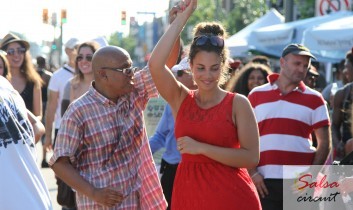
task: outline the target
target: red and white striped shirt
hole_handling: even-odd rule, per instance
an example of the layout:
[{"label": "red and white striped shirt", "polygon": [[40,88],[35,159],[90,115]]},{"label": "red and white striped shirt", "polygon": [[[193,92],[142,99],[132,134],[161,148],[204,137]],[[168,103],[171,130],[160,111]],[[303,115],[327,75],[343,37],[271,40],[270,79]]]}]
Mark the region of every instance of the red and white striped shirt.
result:
[{"label": "red and white striped shirt", "polygon": [[248,97],[252,105],[258,124],[260,136],[260,161],[257,170],[266,178],[274,178],[283,179],[283,165],[311,165],[315,155],[316,148],[312,146],[311,134],[314,129],[330,125],[329,116],[325,101],[320,93],[308,87],[302,82],[294,90],[287,94],[283,95],[275,83],[279,76],[278,74],[273,74],[268,77],[269,83],[253,89]]},{"label": "red and white striped shirt", "polygon": [[135,81],[134,80],[135,87],[132,93],[121,96],[116,104],[105,97],[95,90],[94,85],[90,87],[87,93],[71,104],[63,117],[57,138],[55,147],[54,154],[50,161],[51,166],[60,157],[65,156],[69,157],[73,167],[77,169],[82,177],[97,188],[111,187],[121,191],[126,197],[121,204],[111,208],[104,207],[81,193],[77,191],[76,198],[78,209],[166,209],[166,203],[152,156],[149,145],[143,118],[143,113],[149,98],[159,96],[148,69],[145,69],[138,72],[134,75]]}]

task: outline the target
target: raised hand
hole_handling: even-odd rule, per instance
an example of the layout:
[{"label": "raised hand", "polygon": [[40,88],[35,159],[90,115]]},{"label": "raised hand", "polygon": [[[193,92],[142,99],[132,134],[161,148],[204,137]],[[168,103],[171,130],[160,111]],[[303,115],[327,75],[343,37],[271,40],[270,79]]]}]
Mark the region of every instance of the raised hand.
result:
[{"label": "raised hand", "polygon": [[176,6],[178,9],[178,13],[189,18],[193,12],[197,7],[197,0],[182,0],[177,3]]}]

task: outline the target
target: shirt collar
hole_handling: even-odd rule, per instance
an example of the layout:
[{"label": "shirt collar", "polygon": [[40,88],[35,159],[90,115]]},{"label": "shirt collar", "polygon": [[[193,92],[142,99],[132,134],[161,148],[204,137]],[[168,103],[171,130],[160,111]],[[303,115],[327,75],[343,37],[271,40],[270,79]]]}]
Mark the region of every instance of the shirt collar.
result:
[{"label": "shirt collar", "polygon": [[[268,75],[267,79],[271,85],[274,89],[278,88],[278,86],[275,82],[278,80],[279,76],[279,74],[278,73],[275,73]],[[300,90],[298,91],[304,92],[306,89],[306,87],[303,81],[300,81],[299,86],[298,84],[298,88],[297,86],[293,91]]]},{"label": "shirt collar", "polygon": [[93,80],[89,88],[88,93],[92,95],[95,99],[96,100],[105,106],[114,106],[115,104],[115,103],[104,96],[100,93],[94,88],[95,84],[95,83]]},{"label": "shirt collar", "polygon": [[97,91],[94,86],[95,86],[95,82],[93,80],[89,88],[88,92],[99,102],[105,106],[114,106],[121,107],[123,103],[124,104],[130,104],[128,103],[129,99],[129,95],[127,94],[126,94],[120,97],[117,103],[114,102],[110,100]]}]

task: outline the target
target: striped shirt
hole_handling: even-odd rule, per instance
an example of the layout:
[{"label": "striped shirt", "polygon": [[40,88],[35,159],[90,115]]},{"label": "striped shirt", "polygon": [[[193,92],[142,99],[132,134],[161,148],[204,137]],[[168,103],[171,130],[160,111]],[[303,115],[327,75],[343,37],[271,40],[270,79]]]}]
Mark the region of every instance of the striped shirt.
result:
[{"label": "striped shirt", "polygon": [[[73,167],[77,169],[82,177],[94,186],[98,188],[111,187],[121,191],[125,198],[122,203],[110,209],[165,209],[167,204],[165,200],[151,153],[146,133],[143,116],[143,112],[150,97],[157,97],[158,93],[155,87],[148,69],[145,69],[138,72],[134,75],[134,80],[135,88],[132,92],[119,98],[117,104],[109,100],[94,89],[94,81],[88,91],[81,97],[70,105],[64,116],[59,130],[55,147],[54,154],[50,161],[51,166],[59,157],[65,156],[69,157]],[[76,197],[77,204],[79,209],[109,209],[90,199],[78,191]]]},{"label": "striped shirt", "polygon": [[273,74],[268,77],[270,82],[264,85],[258,87],[252,90],[248,97],[252,105],[258,124],[260,136],[260,160],[257,170],[266,178],[283,178],[283,174],[282,165],[311,165],[315,156],[316,148],[312,146],[311,134],[314,129],[330,125],[328,111],[323,98],[320,93],[306,86],[301,82],[297,88],[287,94],[283,95],[275,83],[279,76],[278,74]]}]

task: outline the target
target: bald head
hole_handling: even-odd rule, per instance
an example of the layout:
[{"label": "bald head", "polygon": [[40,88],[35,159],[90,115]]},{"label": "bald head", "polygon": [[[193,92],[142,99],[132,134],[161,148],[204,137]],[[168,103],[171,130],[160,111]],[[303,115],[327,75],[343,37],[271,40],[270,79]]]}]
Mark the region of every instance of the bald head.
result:
[{"label": "bald head", "polygon": [[115,67],[115,68],[127,66],[131,65],[132,62],[129,53],[124,49],[119,47],[113,46],[107,46],[101,48],[94,53],[92,61],[92,68],[94,72],[97,72],[100,68],[105,67]]},{"label": "bald head", "polygon": [[132,67],[132,61],[128,52],[124,49],[119,47],[113,46],[107,46],[101,48],[94,53],[92,60],[92,69],[94,73],[94,88],[103,95],[112,101],[116,101],[118,97],[119,97],[132,91],[133,87],[133,75],[127,75],[120,71],[114,69],[124,69]]}]

